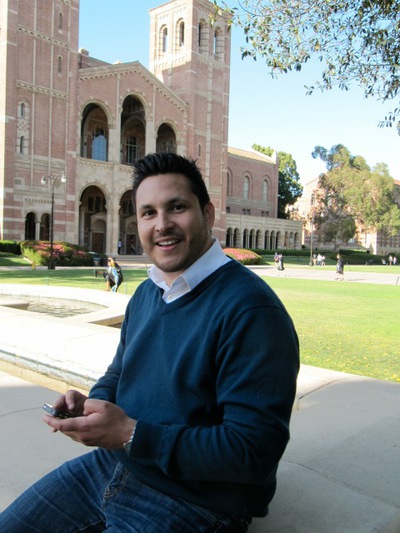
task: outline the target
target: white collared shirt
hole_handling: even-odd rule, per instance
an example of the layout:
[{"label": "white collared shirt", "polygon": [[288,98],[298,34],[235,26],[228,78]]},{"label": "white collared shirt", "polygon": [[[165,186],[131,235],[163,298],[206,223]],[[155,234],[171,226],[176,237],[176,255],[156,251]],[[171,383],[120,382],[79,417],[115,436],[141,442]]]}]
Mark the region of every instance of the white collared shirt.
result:
[{"label": "white collared shirt", "polygon": [[165,281],[162,272],[157,266],[152,265],[148,271],[148,275],[153,282],[164,291],[163,298],[166,303],[170,303],[192,290],[207,277],[219,268],[231,260],[230,258],[225,255],[218,240],[213,239],[213,244],[208,251],[204,254],[172,282],[171,288]]}]

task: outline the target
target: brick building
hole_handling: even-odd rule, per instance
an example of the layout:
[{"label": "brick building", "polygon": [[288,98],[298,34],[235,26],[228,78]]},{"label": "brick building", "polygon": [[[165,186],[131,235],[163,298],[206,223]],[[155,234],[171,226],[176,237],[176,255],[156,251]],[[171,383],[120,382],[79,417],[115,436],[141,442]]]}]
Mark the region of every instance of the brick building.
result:
[{"label": "brick building", "polygon": [[301,244],[301,222],[277,219],[278,161],[260,154],[228,147],[229,86],[230,80],[230,34],[226,21],[222,16],[213,27],[208,22],[212,5],[206,0],[173,0],[150,10],[150,57],[149,70],[138,62],[110,64],[91,57],[87,51],[78,47],[79,0],[0,0],[0,116],[0,239],[49,239],[51,228],[51,212],[54,208],[54,239],[78,243],[93,251],[115,254],[118,240],[123,239],[122,252],[140,251],[135,215],[130,201],[131,165],[137,158],[154,151],[173,151],[198,159],[216,211],[215,235],[224,244],[240,247],[281,248],[299,248]]}]

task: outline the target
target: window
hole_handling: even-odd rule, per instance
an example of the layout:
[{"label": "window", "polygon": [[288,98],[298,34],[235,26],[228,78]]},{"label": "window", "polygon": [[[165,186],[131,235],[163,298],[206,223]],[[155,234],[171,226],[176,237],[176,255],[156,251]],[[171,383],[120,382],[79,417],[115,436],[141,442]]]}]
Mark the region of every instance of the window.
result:
[{"label": "window", "polygon": [[198,48],[199,52],[204,54],[207,53],[208,49],[208,40],[209,36],[208,31],[208,25],[205,20],[201,20],[199,23],[198,28]]},{"label": "window", "polygon": [[61,13],[59,13],[58,28],[60,30],[64,29],[63,28],[63,14]]},{"label": "window", "polygon": [[244,178],[243,187],[243,197],[244,199],[248,199],[249,197],[249,177],[245,176]]},{"label": "window", "polygon": [[61,74],[62,70],[62,57],[60,56],[58,56],[58,73]]},{"label": "window", "polygon": [[20,106],[20,117],[24,117],[25,115],[25,103],[21,103]]},{"label": "window", "polygon": [[185,26],[184,21],[182,21],[179,23],[178,32],[178,46],[183,48],[184,44],[185,30]]},{"label": "window", "polygon": [[216,59],[222,60],[223,59],[223,55],[224,49],[223,36],[221,28],[216,28],[214,32],[213,48],[213,52]]},{"label": "window", "polygon": [[21,136],[19,140],[19,153],[22,154],[24,153],[24,146],[25,140],[24,136]]},{"label": "window", "polygon": [[265,180],[263,181],[262,190],[262,195],[263,203],[267,203],[268,199],[268,184],[267,180]]},{"label": "window", "polygon": [[138,158],[138,144],[137,137],[132,135],[129,135],[127,139],[126,148],[126,163],[129,164],[133,164]]},{"label": "window", "polygon": [[161,47],[162,53],[166,53],[168,49],[168,31],[167,27],[165,27],[162,29],[161,36]]},{"label": "window", "polygon": [[92,144],[92,159],[103,161],[107,161],[107,142],[104,130],[100,128],[96,128],[96,129]]}]

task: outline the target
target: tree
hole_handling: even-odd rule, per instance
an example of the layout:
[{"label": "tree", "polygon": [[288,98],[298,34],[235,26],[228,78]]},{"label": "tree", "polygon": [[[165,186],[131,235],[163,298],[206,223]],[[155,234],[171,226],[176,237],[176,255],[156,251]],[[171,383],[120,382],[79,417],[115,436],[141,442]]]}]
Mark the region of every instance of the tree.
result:
[{"label": "tree", "polygon": [[[278,218],[288,219],[288,215],[287,208],[295,203],[297,199],[301,196],[303,189],[302,185],[299,183],[300,177],[297,171],[297,165],[291,154],[284,152],[278,152],[279,166],[278,206]],[[265,147],[255,144],[251,147],[255,150],[268,156],[273,156],[274,150],[269,147]]]},{"label": "tree", "polygon": [[321,158],[325,163],[328,171],[319,177],[318,209],[316,215],[316,221],[320,231],[325,233],[326,237],[332,240],[339,240],[346,241],[355,235],[356,227],[365,231],[384,231],[394,236],[400,231],[400,209],[396,202],[395,195],[394,182],[389,174],[387,165],[379,164],[371,170],[362,156],[352,156],[347,148],[342,145],[335,145],[329,151],[321,146],[316,146],[311,156]]},{"label": "tree", "polygon": [[[316,87],[322,90],[330,90],[335,84],[346,91],[354,81],[362,88],[366,97],[374,97],[383,101],[395,99],[399,95],[400,85],[400,41],[398,37],[400,26],[400,0],[323,0],[317,2],[307,0],[237,0],[238,6],[231,8],[224,0],[213,0],[216,12],[224,11],[229,13],[232,24],[236,24],[243,29],[246,39],[246,46],[242,48],[242,57],[262,58],[266,62],[272,76],[294,70],[298,71],[312,58],[316,57],[321,62],[322,70],[321,78],[308,88],[308,93],[312,93]],[[396,107],[379,125],[391,126],[397,122],[397,128],[400,135],[400,123],[396,117],[400,116],[400,107]]]}]

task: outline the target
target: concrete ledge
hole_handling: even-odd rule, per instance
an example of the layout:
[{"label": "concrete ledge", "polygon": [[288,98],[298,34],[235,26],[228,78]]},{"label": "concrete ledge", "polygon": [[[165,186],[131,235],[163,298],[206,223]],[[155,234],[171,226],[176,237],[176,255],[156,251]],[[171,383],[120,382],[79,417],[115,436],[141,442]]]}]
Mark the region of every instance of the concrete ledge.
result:
[{"label": "concrete ledge", "polygon": [[41,287],[21,285],[4,285],[0,286],[0,293],[15,296],[31,295],[46,298],[58,298],[66,300],[86,301],[103,305],[105,309],[68,318],[58,318],[4,306],[0,306],[0,318],[2,325],[0,359],[8,364],[24,368],[83,389],[88,389],[105,370],[112,359],[118,346],[120,331],[114,327],[107,327],[103,324],[114,325],[122,323],[126,307],[131,296],[115,293],[110,293],[102,291],[74,289],[61,287]]}]

